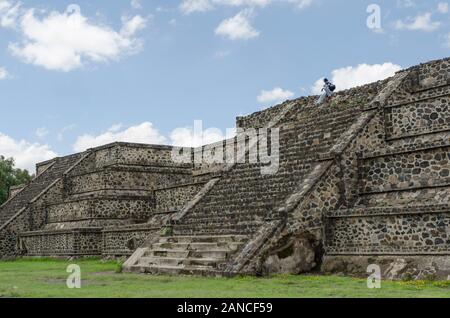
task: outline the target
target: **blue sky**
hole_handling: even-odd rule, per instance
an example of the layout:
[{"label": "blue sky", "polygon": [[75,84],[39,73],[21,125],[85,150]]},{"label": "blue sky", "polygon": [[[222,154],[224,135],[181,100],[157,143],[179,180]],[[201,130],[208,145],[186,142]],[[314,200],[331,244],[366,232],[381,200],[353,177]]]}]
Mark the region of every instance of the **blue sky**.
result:
[{"label": "blue sky", "polygon": [[[193,142],[189,140],[194,120],[203,120],[203,128],[216,127],[216,131],[210,129],[203,143],[220,138],[219,131],[234,126],[236,116],[254,112],[288,98],[298,97],[316,92],[315,83],[324,76],[332,78],[341,89],[390,76],[398,69],[450,55],[450,15],[446,1],[414,0],[384,1],[340,0],[141,0],[89,1],[0,0],[0,154],[16,157],[18,166],[30,169],[35,162],[116,140],[186,145]],[[366,22],[370,14],[366,10],[373,3],[380,9],[381,28],[369,28]]]}]

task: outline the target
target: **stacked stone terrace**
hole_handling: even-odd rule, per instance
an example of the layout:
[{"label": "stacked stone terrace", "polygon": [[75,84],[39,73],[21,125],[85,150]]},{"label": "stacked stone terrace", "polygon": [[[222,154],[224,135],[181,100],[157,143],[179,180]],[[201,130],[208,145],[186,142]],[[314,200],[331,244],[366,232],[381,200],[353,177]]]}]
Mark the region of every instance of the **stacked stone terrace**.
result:
[{"label": "stacked stone terrace", "polygon": [[[175,164],[171,158],[172,147],[121,143],[115,143],[106,146],[95,148],[83,153],[63,158],[58,158],[44,166],[38,166],[38,175],[30,184],[15,195],[2,208],[0,213],[2,222],[0,232],[2,243],[9,247],[1,250],[3,257],[21,254],[32,256],[69,256],[108,255],[109,251],[115,256],[131,254],[139,244],[138,233],[144,238],[155,229],[146,223],[150,218],[157,219],[159,215],[165,216],[177,212],[198,190],[208,179],[207,175],[192,176],[193,166],[189,164]],[[28,222],[29,217],[34,222]]]},{"label": "stacked stone terrace", "polygon": [[[237,273],[260,274],[306,272],[316,270],[365,275],[368,264],[379,264],[388,278],[437,276],[446,278],[450,271],[450,166],[449,59],[414,66],[383,81],[340,92],[331,101],[319,106],[314,105],[317,97],[303,97],[236,120],[237,127],[247,129],[267,128],[269,133],[279,131],[279,169],[274,174],[263,174],[266,163],[248,163],[252,151],[267,147],[266,140],[255,142],[250,138],[244,138],[247,148],[245,163],[176,163],[171,156],[172,147],[116,143],[40,165],[38,177],[3,206],[0,212],[1,256],[28,255],[80,256],[84,255],[131,256],[123,267],[128,270],[152,273],[233,275]],[[225,158],[242,156],[236,150],[229,153],[226,146],[242,140],[237,138],[187,151],[189,158],[202,151],[223,152]]]}]

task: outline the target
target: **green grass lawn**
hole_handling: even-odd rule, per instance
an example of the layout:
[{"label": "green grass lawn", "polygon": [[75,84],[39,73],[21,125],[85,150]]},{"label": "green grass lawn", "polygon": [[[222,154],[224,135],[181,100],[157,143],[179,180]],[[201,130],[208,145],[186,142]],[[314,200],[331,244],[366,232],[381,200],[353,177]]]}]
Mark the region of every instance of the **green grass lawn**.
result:
[{"label": "green grass lawn", "polygon": [[[237,298],[264,297],[268,298],[275,297],[419,297],[450,297],[450,281],[438,282],[382,282],[382,289],[367,289],[366,280],[333,276],[313,276],[309,275],[293,276],[277,276],[269,278],[239,277],[230,279],[222,278],[152,276],[148,275],[115,273],[120,266],[115,262],[103,262],[99,260],[91,259],[68,261],[48,259],[21,259],[16,261],[0,262],[0,297],[139,297],[162,298],[184,297],[193,298],[210,297]],[[67,276],[66,269],[68,264],[77,264],[81,267],[82,289],[68,289],[66,285]]]}]

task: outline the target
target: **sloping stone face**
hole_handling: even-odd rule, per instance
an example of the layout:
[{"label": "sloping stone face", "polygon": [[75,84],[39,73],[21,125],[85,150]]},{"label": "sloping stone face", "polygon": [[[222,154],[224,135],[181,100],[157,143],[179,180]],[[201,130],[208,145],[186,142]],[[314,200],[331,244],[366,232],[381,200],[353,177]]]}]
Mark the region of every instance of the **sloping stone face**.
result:
[{"label": "sloping stone face", "polygon": [[[337,93],[329,103],[315,106],[316,97],[301,98],[237,119],[237,127],[246,130],[266,128],[279,131],[279,168],[274,174],[261,173],[267,164],[248,162],[252,149],[268,147],[260,142],[252,143],[251,137],[245,140],[248,149],[243,162],[230,164],[217,161],[180,164],[173,161],[171,147],[118,143],[97,148],[72,156],[70,160],[55,159],[38,165],[38,176],[30,185],[17,192],[0,211],[1,257],[23,254],[78,256],[88,255],[129,256],[135,251],[130,267],[146,272],[237,274],[242,273],[267,275],[277,273],[297,273],[317,271],[365,275],[369,264],[379,265],[388,279],[405,278],[444,277],[450,273],[450,113],[450,61],[446,59],[422,64],[401,72],[386,80]],[[207,150],[227,160],[228,155],[239,157],[238,151],[226,148],[240,141],[236,138],[194,149],[187,149],[189,158]],[[239,244],[222,252],[204,248],[221,246],[223,239],[233,242],[238,237]],[[172,242],[170,246],[183,247],[183,251],[160,249],[164,242]]]}]

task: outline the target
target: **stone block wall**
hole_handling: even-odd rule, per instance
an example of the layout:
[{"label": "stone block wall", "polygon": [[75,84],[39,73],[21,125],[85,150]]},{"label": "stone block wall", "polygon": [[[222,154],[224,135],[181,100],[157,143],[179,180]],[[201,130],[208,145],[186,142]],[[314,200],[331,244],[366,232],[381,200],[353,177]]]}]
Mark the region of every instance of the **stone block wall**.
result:
[{"label": "stone block wall", "polygon": [[450,239],[448,235],[448,230],[450,226],[450,213],[437,213],[433,211],[420,211],[420,213],[413,213],[408,208],[395,214],[387,215],[382,213],[364,216],[360,215],[341,216],[337,218],[331,218],[327,234],[328,239],[327,244],[328,254],[332,254],[337,253],[361,255],[406,254],[429,254],[450,253]]},{"label": "stone block wall", "polygon": [[64,256],[90,256],[101,255],[101,248],[102,237],[101,228],[85,228],[83,229],[77,229],[54,231],[45,231],[29,232],[21,234],[22,246],[22,252],[29,256],[47,256],[51,255]]},{"label": "stone block wall", "polygon": [[[53,164],[55,160],[51,160],[36,164],[36,175],[39,175],[47,169]],[[34,172],[30,171],[30,174]]]},{"label": "stone block wall", "polygon": [[120,256],[129,256],[150,237],[155,234],[158,234],[161,228],[159,224],[154,224],[150,223],[148,224],[142,224],[118,227],[113,227],[105,228],[102,232],[102,255],[107,256],[117,257]]},{"label": "stone block wall", "polygon": [[450,147],[444,147],[425,150],[394,154],[365,159],[361,165],[361,191],[364,193],[375,193],[404,190],[416,188],[443,186],[450,186]]},{"label": "stone block wall", "polygon": [[8,195],[8,199],[10,199],[16,195],[18,193],[24,188],[27,186],[25,185],[20,185],[18,186],[11,186],[9,189]]},{"label": "stone block wall", "polygon": [[171,187],[163,188],[155,190],[156,210],[157,212],[176,211],[181,210],[202,188],[205,184],[205,182],[198,182],[194,183],[190,183],[178,185],[175,185]]},{"label": "stone block wall", "polygon": [[47,206],[47,224],[73,222],[96,219],[101,220],[119,220],[129,219],[145,221],[149,218],[154,210],[154,204],[153,200],[146,199],[142,197],[133,197],[113,198],[102,197],[98,198],[87,198],[64,202]]},{"label": "stone block wall", "polygon": [[412,102],[407,104],[390,107],[386,110],[386,131],[388,139],[402,138],[422,134],[428,134],[433,132],[446,131],[450,129],[450,112],[448,99],[444,97],[436,97],[422,101]]},{"label": "stone block wall", "polygon": [[53,186],[48,191],[44,193],[31,205],[26,206],[16,213],[16,215],[5,224],[0,227],[0,246],[1,258],[15,257],[24,253],[24,243],[20,238],[23,233],[41,228],[45,225],[47,216],[44,207],[47,202],[51,202],[55,200],[60,200],[61,193],[63,188],[63,183],[61,179],[55,182]]},{"label": "stone block wall", "polygon": [[159,188],[170,186],[175,183],[184,182],[190,182],[191,176],[185,170],[158,168],[153,169],[117,168],[108,168],[103,170],[91,172],[86,174],[71,176],[66,179],[66,189],[70,195],[83,194],[104,191],[114,190],[116,194],[119,190],[125,193],[130,190],[143,191],[151,192]]}]

